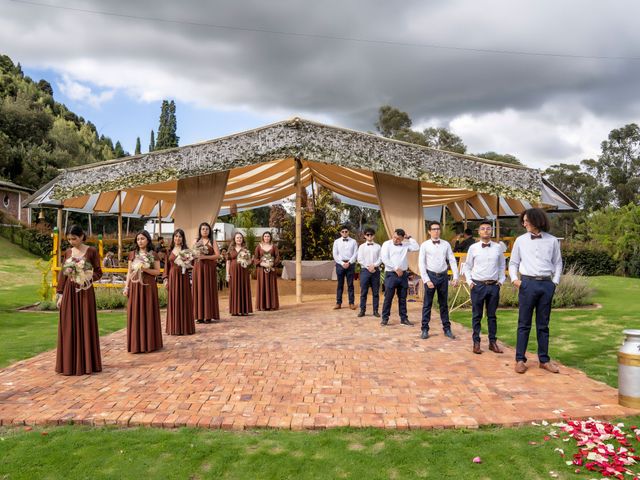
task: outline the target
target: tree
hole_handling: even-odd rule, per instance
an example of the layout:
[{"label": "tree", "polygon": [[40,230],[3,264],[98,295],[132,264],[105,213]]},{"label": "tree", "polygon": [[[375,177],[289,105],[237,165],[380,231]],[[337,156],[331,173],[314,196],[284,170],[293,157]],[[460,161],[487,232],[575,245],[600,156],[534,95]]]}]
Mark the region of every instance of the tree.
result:
[{"label": "tree", "polygon": [[395,138],[395,134],[403,130],[407,130],[411,127],[412,122],[408,114],[388,105],[386,105],[379,108],[378,119],[375,125],[378,131],[384,136],[390,138]]},{"label": "tree", "polygon": [[115,158],[121,158],[127,155],[122,146],[120,142],[121,141],[117,141],[115,146],[114,148],[114,152]]},{"label": "tree", "polygon": [[154,132],[155,131],[151,130],[150,138],[149,151],[150,152],[154,151],[155,149],[155,143]]},{"label": "tree", "polygon": [[598,183],[594,177],[582,169],[580,165],[576,164],[557,164],[549,167],[543,172],[545,178],[580,206],[586,209],[593,209],[602,206],[595,202],[603,200],[593,193],[597,192]]},{"label": "tree", "polygon": [[491,160],[504,163],[519,165],[523,165],[521,161],[516,157],[510,154],[500,154],[493,151],[489,151],[484,153],[474,154],[474,156]]},{"label": "tree", "polygon": [[461,138],[446,128],[438,127],[431,127],[424,130],[424,136],[426,140],[426,145],[433,148],[462,154],[466,153],[467,148]]},{"label": "tree", "polygon": [[135,155],[137,155],[141,154],[141,144],[140,137],[137,137],[136,142],[135,151]]},{"label": "tree", "polygon": [[621,128],[612,130],[609,134],[608,139],[601,143],[602,152],[597,160],[589,159],[582,162],[587,171],[593,175],[601,185],[608,188],[611,192],[613,202],[620,207],[629,204],[638,204],[640,200],[640,127],[633,122]]},{"label": "tree", "polygon": [[176,108],[174,101],[163,100],[161,110],[157,139],[155,145],[155,149],[159,150],[178,147],[179,138],[176,134],[177,129]]}]

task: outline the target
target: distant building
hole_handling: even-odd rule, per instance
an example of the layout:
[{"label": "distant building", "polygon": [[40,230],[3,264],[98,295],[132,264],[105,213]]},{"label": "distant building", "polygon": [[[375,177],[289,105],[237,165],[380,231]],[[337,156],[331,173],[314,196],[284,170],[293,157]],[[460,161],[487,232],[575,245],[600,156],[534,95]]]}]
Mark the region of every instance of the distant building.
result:
[{"label": "distant building", "polygon": [[24,187],[18,185],[8,181],[0,179],[0,210],[8,213],[17,219],[26,223],[30,223],[29,212],[29,208],[22,208],[22,202],[34,192],[34,190]]}]

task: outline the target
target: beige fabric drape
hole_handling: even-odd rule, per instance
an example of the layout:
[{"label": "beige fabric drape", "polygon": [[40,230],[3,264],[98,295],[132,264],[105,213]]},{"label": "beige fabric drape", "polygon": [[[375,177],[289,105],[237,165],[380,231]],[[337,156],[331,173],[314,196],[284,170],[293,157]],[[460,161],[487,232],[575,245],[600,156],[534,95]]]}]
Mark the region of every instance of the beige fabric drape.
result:
[{"label": "beige fabric drape", "polygon": [[[389,239],[396,228],[402,228],[420,244],[424,241],[426,235],[424,221],[424,214],[421,197],[421,189],[420,182],[412,180],[375,172],[373,174],[382,217]],[[409,252],[409,266],[414,273],[418,273],[418,252]]]},{"label": "beige fabric drape", "polygon": [[185,232],[189,244],[195,242],[198,225],[202,222],[208,222],[212,227],[218,216],[227,185],[229,170],[206,175],[182,179],[178,181],[176,197],[176,205],[174,213],[175,228],[182,228]]}]

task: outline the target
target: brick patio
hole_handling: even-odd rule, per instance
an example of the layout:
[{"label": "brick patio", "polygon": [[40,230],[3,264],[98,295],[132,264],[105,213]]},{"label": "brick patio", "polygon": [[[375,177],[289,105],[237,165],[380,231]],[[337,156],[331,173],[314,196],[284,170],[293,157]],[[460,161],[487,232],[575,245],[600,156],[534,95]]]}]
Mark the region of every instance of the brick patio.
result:
[{"label": "brick patio", "polygon": [[[388,327],[383,328],[372,315],[358,319],[352,310],[331,311],[331,296],[315,296],[302,306],[293,305],[291,297],[284,299],[283,310],[242,317],[225,317],[219,324],[197,325],[198,334],[187,337],[164,337],[165,349],[148,355],[127,354],[125,330],[102,338],[103,372],[92,376],[66,377],[54,374],[55,351],[50,351],[0,370],[0,424],[52,424],[70,422],[89,424],[148,425],[161,427],[194,426],[229,429],[261,427],[307,429],[343,426],[396,428],[475,427],[485,424],[512,425],[559,417],[552,412],[560,408],[572,417],[610,417],[638,413],[617,405],[617,391],[573,369],[562,367],[559,376],[539,370],[534,354],[526,375],[514,374],[514,350],[505,347],[505,355],[470,353],[470,331],[454,324],[457,340],[446,339],[438,328],[432,328],[433,337],[426,341],[419,340],[419,326],[401,327],[395,314]],[[410,319],[418,322],[421,303],[410,303]]]}]

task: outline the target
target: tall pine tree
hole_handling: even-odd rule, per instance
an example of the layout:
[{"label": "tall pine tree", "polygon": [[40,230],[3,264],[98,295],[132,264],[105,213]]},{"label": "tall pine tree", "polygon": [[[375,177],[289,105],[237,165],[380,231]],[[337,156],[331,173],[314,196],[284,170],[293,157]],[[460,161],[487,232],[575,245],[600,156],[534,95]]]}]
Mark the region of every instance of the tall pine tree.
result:
[{"label": "tall pine tree", "polygon": [[150,138],[149,151],[150,152],[154,151],[155,149],[155,141],[154,132],[155,131],[151,130]]},{"label": "tall pine tree", "polygon": [[163,100],[162,104],[157,139],[154,149],[158,150],[177,147],[178,146],[179,138],[176,134],[177,129],[176,108],[174,101]]},{"label": "tall pine tree", "polygon": [[117,141],[115,146],[114,148],[114,152],[115,158],[120,158],[128,155],[124,150],[120,142],[121,141]]},{"label": "tall pine tree", "polygon": [[137,155],[141,154],[141,146],[140,137],[137,137],[136,142],[135,151],[135,155]]}]

